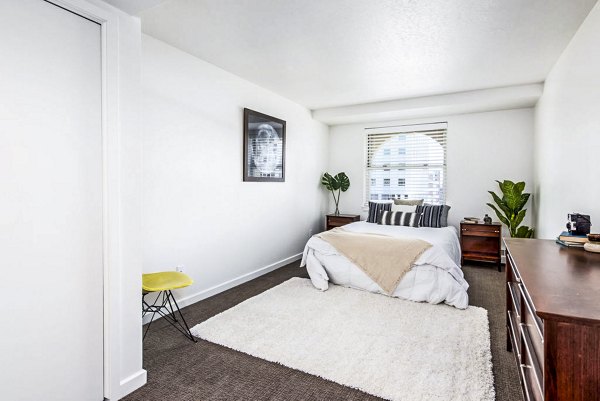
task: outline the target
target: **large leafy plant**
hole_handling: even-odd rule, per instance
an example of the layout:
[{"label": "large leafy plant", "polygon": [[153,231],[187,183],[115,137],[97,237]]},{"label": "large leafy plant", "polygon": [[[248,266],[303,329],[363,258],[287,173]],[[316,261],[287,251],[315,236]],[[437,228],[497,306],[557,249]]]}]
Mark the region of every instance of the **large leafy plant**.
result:
[{"label": "large leafy plant", "polygon": [[515,183],[509,180],[497,181],[502,192],[502,198],[492,191],[487,191],[492,195],[493,199],[497,206],[487,202],[487,205],[493,209],[502,223],[506,225],[509,229],[511,237],[522,238],[531,238],[534,233],[534,229],[527,226],[520,226],[526,214],[527,209],[524,208],[530,196],[530,193],[524,193],[525,186],[525,182],[519,182]]},{"label": "large leafy plant", "polygon": [[[326,172],[323,175],[321,179],[321,184],[327,188],[331,192],[336,206],[335,213],[337,215],[339,215],[339,205],[340,193],[347,191],[350,186],[350,180],[344,172],[341,172],[333,176]],[[337,192],[337,199],[336,196],[336,190]]]}]

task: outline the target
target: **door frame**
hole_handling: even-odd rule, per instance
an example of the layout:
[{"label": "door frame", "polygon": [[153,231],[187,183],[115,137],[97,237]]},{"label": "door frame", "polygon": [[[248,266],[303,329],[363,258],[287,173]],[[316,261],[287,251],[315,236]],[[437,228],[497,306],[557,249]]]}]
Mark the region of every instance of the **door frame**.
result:
[{"label": "door frame", "polygon": [[[142,369],[134,375],[122,381],[121,353],[124,342],[121,334],[123,310],[122,302],[124,289],[121,284],[123,274],[133,274],[130,269],[124,270],[122,252],[122,226],[121,198],[122,172],[121,159],[122,153],[119,93],[119,69],[122,62],[119,58],[119,11],[106,3],[94,0],[43,0],[99,24],[101,28],[101,59],[102,65],[101,110],[103,197],[102,208],[103,264],[103,389],[105,399],[116,400],[138,387],[146,383],[146,372]],[[141,337],[141,313],[140,315],[140,339]]]}]

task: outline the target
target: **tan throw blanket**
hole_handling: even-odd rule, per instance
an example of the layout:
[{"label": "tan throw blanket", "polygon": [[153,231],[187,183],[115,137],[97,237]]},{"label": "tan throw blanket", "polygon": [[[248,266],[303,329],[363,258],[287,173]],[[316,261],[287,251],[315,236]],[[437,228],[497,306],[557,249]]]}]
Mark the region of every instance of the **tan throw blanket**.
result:
[{"label": "tan throw blanket", "polygon": [[433,246],[424,240],[412,238],[399,238],[376,234],[355,233],[339,228],[333,229],[316,235],[329,243],[339,252],[359,267],[389,295],[393,293],[402,278],[411,268],[413,264],[423,252]]}]

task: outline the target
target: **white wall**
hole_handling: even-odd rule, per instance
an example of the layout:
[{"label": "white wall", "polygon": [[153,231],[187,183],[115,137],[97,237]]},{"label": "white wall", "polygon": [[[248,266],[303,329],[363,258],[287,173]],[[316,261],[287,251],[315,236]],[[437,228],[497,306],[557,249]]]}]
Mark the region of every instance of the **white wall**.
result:
[{"label": "white wall", "polygon": [[[193,302],[272,269],[297,258],[309,236],[309,230],[315,232],[323,223],[323,214],[326,208],[326,194],[319,185],[320,176],[327,166],[328,127],[313,120],[309,111],[299,105],[148,36],[143,36],[142,45],[143,129],[143,236],[143,260],[145,272],[173,270],[176,265],[185,265],[185,270],[195,281],[193,286],[177,291],[178,297],[186,303]],[[287,121],[286,144],[286,181],[282,183],[260,183],[242,182],[242,120],[244,106]]]},{"label": "white wall", "polygon": [[536,108],[535,152],[536,204],[537,238],[552,238],[565,229],[566,215],[571,212],[579,212],[591,215],[594,233],[600,231],[600,181],[598,177],[598,163],[600,155],[600,2],[593,9],[551,71],[546,81],[544,92]]},{"label": "white wall", "polygon": [[[496,220],[494,213],[486,204],[492,198],[486,191],[493,190],[500,193],[495,180],[507,179],[525,181],[527,190],[532,190],[533,165],[532,156],[533,130],[533,108],[520,109],[439,117],[425,119],[387,122],[379,124],[367,123],[362,124],[340,125],[331,127],[329,172],[333,174],[342,171],[347,173],[351,181],[351,188],[341,196],[340,213],[361,213],[365,216],[362,206],[364,198],[365,144],[365,128],[370,127],[448,121],[447,143],[447,203],[452,207],[449,214],[449,224],[457,226],[461,219],[466,216],[474,216],[483,217],[486,212]],[[330,200],[330,211],[335,208]],[[525,223],[530,222],[527,216]]]}]

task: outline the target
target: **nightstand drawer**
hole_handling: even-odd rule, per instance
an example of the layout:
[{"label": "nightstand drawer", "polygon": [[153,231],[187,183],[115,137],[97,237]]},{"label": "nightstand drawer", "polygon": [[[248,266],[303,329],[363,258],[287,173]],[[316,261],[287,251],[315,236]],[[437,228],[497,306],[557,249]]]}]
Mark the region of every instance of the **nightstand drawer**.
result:
[{"label": "nightstand drawer", "polygon": [[461,226],[461,232],[466,234],[467,233],[475,233],[478,235],[484,235],[484,233],[499,236],[501,231],[501,226],[496,225],[474,224],[463,223]]},{"label": "nightstand drawer", "polygon": [[341,215],[326,215],[326,231],[336,227],[340,227],[347,224],[360,220],[360,215],[353,215],[343,214],[345,215],[339,214]]},{"label": "nightstand drawer", "polygon": [[342,217],[328,217],[328,224],[331,225],[339,226],[347,224],[350,222],[354,221],[354,220]]},{"label": "nightstand drawer", "polygon": [[467,236],[484,237],[499,238],[500,236],[500,231],[482,231],[470,230],[462,229],[461,233],[463,236]]},{"label": "nightstand drawer", "polygon": [[498,237],[480,236],[470,236],[463,233],[462,240],[462,245],[463,252],[491,253],[498,255],[500,252],[501,246],[500,241]]}]

